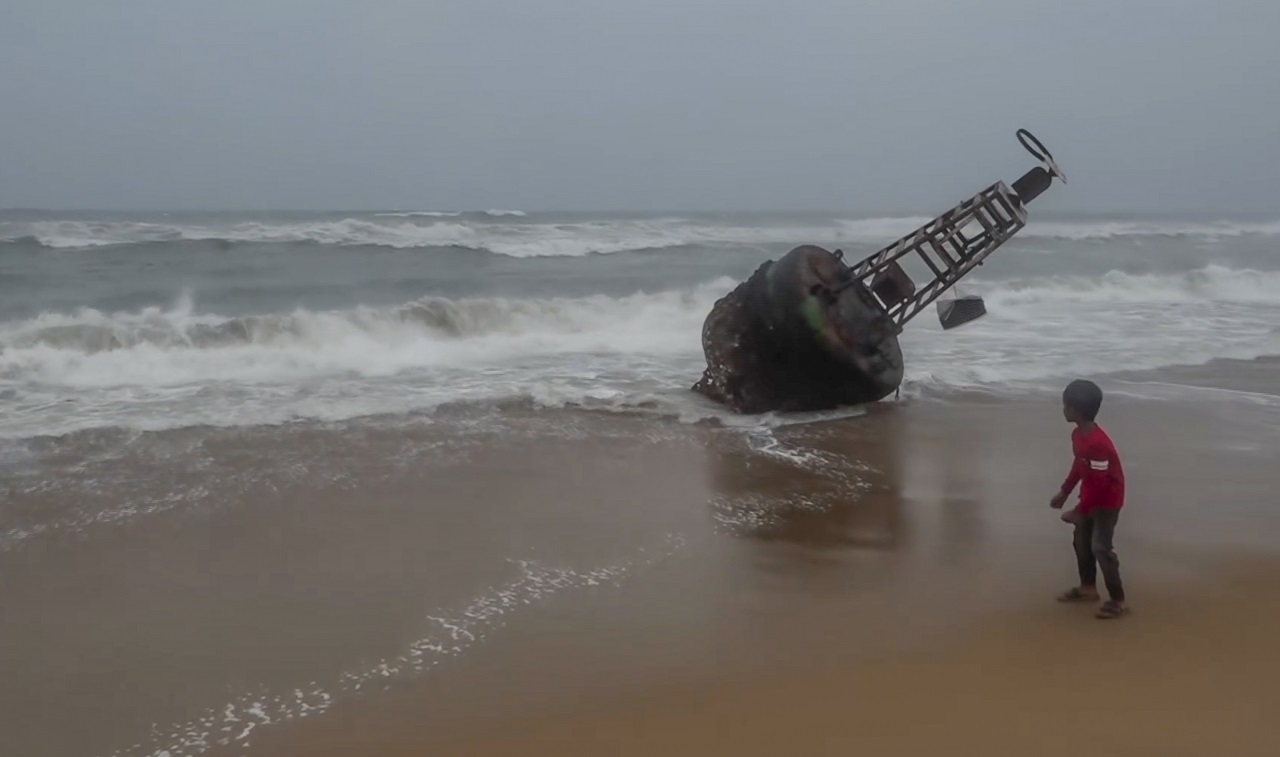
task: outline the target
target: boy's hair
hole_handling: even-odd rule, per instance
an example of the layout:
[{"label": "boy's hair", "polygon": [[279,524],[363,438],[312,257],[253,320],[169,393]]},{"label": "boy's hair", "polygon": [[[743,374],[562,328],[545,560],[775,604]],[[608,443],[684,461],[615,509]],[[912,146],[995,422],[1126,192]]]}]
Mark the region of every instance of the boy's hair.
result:
[{"label": "boy's hair", "polygon": [[1091,422],[1095,420],[1098,414],[1103,398],[1102,390],[1093,382],[1082,379],[1078,379],[1069,383],[1063,393],[1063,403],[1074,410],[1084,419]]}]

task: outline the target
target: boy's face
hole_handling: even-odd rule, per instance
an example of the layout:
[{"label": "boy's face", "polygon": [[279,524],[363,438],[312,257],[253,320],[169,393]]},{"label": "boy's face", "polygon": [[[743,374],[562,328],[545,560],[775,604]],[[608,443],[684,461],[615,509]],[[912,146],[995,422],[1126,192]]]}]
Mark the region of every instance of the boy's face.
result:
[{"label": "boy's face", "polygon": [[1076,423],[1079,421],[1079,417],[1075,410],[1070,406],[1064,402],[1063,407],[1063,416],[1068,423]]}]

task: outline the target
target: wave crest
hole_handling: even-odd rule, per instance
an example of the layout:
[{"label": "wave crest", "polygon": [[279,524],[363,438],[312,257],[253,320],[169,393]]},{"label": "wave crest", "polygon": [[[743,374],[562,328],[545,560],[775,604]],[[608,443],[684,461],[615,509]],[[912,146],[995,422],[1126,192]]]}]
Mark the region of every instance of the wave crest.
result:
[{"label": "wave crest", "polygon": [[1234,268],[1211,264],[1200,268],[1174,273],[1142,274],[1113,271],[1094,277],[1068,276],[1052,276],[1021,280],[994,281],[974,286],[985,293],[993,307],[1078,302],[1127,304],[1179,304],[1201,302],[1252,304],[1280,304],[1280,271],[1264,271]]},{"label": "wave crest", "polygon": [[632,355],[698,354],[701,323],[715,300],[735,285],[731,279],[719,279],[692,289],[633,294],[629,296],[523,300],[498,298],[453,299],[426,297],[392,308],[361,307],[337,311],[298,310],[288,313],[230,317],[198,313],[190,296],[183,296],[172,308],[110,313],[84,308],[71,313],[47,313],[22,321],[0,324],[0,383],[25,381],[66,386],[160,386],[217,381],[269,383],[338,375],[387,376],[411,369],[477,368],[515,359],[533,360],[574,353]]},{"label": "wave crest", "polygon": [[[35,245],[57,249],[91,249],[105,246],[205,240],[223,245],[301,243],[342,246],[372,246],[398,249],[456,247],[515,257],[567,257],[690,246],[720,246],[884,244],[918,227],[929,218],[912,216],[783,223],[702,221],[674,218],[624,219],[559,222],[527,217],[519,211],[490,211],[480,214],[462,212],[418,211],[376,214],[371,216],[303,221],[246,221],[229,224],[187,224],[65,220],[22,223],[0,221],[0,244]],[[1077,241],[1185,237],[1210,239],[1247,236],[1280,236],[1280,221],[1253,222],[1107,221],[1045,221],[1033,219],[1018,237]]]}]

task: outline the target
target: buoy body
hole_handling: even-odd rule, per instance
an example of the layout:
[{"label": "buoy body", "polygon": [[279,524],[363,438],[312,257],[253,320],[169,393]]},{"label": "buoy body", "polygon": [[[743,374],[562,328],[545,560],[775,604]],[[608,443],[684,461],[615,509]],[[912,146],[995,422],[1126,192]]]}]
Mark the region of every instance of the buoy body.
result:
[{"label": "buoy body", "polygon": [[692,389],[739,412],[751,414],[772,411],[811,411],[878,401],[896,391],[903,378],[903,360],[897,337],[899,331],[865,285],[850,276],[850,270],[837,255],[818,246],[806,245],[795,248],[777,261],[766,261],[749,278],[715,304],[703,324],[702,343],[708,367]]}]

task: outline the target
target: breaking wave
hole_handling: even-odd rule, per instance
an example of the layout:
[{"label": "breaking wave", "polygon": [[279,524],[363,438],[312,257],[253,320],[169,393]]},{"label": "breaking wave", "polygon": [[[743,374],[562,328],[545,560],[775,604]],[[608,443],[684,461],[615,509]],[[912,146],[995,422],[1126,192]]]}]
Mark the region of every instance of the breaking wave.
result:
[{"label": "breaking wave", "polygon": [[[0,437],[16,438],[92,427],[167,428],[191,424],[238,425],[404,413],[458,403],[504,403],[519,399],[536,408],[565,406],[659,414],[691,421],[724,415],[688,391],[704,366],[700,327],[715,301],[738,283],[721,277],[698,286],[628,295],[551,298],[418,298],[393,307],[363,307],[233,316],[200,311],[191,295],[181,297],[171,306],[116,313],[84,308],[0,323]],[[1248,359],[1280,353],[1280,272],[1210,265],[1193,271],[1157,274],[1110,273],[1094,278],[1059,276],[975,282],[970,288],[984,294],[991,315],[957,332],[944,332],[927,316],[912,323],[903,336],[909,392],[912,387],[1013,389],[1020,382],[1036,384],[1079,372],[1099,374],[1205,362],[1217,358]]]},{"label": "breaking wave", "polygon": [[1066,276],[1047,276],[1021,280],[1008,280],[976,285],[972,288],[984,290],[989,298],[988,305],[1003,306],[1082,302],[1113,304],[1182,304],[1204,302],[1248,304],[1280,304],[1280,271],[1265,271],[1231,268],[1214,263],[1203,267],[1178,273],[1140,274],[1112,271],[1096,277]]},{"label": "breaking wave", "polygon": [[0,382],[23,380],[74,386],[177,385],[200,381],[287,381],[327,375],[379,376],[416,368],[475,366],[521,358],[582,353],[605,354],[666,354],[699,350],[701,322],[716,299],[736,284],[728,279],[720,279],[689,290],[614,297],[535,299],[478,298],[474,299],[423,298],[392,308],[360,308],[336,311],[297,310],[291,313],[230,317],[199,313],[191,296],[183,295],[172,308],[149,308],[136,312],[106,313],[88,308],[69,313],[45,313],[28,320],[0,324]]},{"label": "breaking wave", "polygon": [[1091,240],[1106,240],[1124,237],[1192,238],[1196,237],[1209,238],[1256,236],[1280,236],[1280,220],[1257,222],[1220,221],[1216,222],[1155,221],[1069,222],[1041,221],[1032,220],[1024,230],[1019,232],[1020,236],[1080,241]]},{"label": "breaking wave", "polygon": [[[741,246],[815,244],[883,244],[927,222],[927,217],[885,217],[808,223],[740,224],[668,218],[558,222],[529,217],[518,211],[491,210],[481,214],[437,211],[382,213],[370,216],[296,222],[256,221],[223,225],[64,220],[24,222],[0,222],[0,244],[36,246],[55,249],[83,249],[164,242],[211,241],[226,244],[255,244],[306,243],[324,245],[389,247],[398,249],[456,247],[515,257],[567,257],[690,246]],[[1280,222],[1033,221],[1019,237],[1076,241],[1180,237],[1209,239],[1246,236],[1280,236]]]},{"label": "breaking wave", "polygon": [[458,211],[407,211],[374,213],[374,217],[394,217],[409,218],[418,217],[441,218],[450,218],[474,215],[497,218],[504,217],[523,217],[527,215],[524,211],[512,210],[492,209],[478,212]]},{"label": "breaking wave", "polygon": [[1214,359],[1251,359],[1280,353],[1280,331],[1275,325],[1280,314],[1280,272],[1210,266],[1178,273],[1136,274],[1113,271],[1096,278],[1060,276],[981,283],[968,288],[983,293],[991,316],[958,332],[944,332],[927,318],[912,324],[903,335],[904,351],[908,353],[910,382],[942,389],[962,387],[1008,391],[1020,384],[1038,387],[1070,375],[1106,375],[1121,371],[1154,370],[1177,365],[1198,365]]},{"label": "breaking wave", "polygon": [[[0,323],[0,380],[27,380],[75,386],[168,385],[199,381],[286,381],[326,375],[379,376],[416,368],[477,367],[505,361],[579,354],[627,357],[674,355],[701,356],[701,323],[717,299],[736,285],[735,280],[720,278],[691,289],[632,294],[628,296],[536,299],[423,297],[396,307],[294,312],[231,317],[199,312],[191,295],[182,295],[172,307],[110,313],[84,308],[68,313],[44,313],[31,319]],[[1057,311],[1075,312],[1078,303],[1143,306],[1141,313],[1169,304],[1280,305],[1280,273],[1211,266],[1183,273],[1142,275],[1114,272],[1095,278],[1056,277],[988,282],[978,285],[994,315],[1049,323]]]}]

